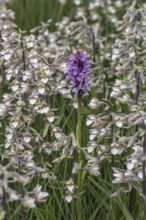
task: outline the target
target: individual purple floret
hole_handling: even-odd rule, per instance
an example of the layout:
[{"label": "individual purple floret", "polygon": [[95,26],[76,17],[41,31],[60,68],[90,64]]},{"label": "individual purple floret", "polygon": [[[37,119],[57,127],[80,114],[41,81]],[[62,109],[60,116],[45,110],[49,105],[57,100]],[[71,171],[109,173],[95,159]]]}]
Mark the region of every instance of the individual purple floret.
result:
[{"label": "individual purple floret", "polygon": [[87,54],[86,54],[82,52],[78,51],[75,55],[71,55],[68,62],[67,76],[68,77],[66,78],[71,80],[71,86],[74,93],[79,95],[82,96],[88,95],[88,92],[90,88],[90,74],[91,70],[90,67],[90,63],[89,63]]}]

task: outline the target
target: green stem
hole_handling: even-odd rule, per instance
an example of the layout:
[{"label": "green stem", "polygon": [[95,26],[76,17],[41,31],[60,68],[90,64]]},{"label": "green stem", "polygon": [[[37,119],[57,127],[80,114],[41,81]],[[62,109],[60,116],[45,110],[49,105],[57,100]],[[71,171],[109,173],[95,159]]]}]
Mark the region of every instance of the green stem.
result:
[{"label": "green stem", "polygon": [[[77,120],[78,120],[76,133],[77,143],[77,160],[78,164],[81,164],[82,160],[81,147],[82,143],[80,142],[82,142],[82,138],[81,123],[81,97],[82,96],[78,95],[78,103]],[[82,175],[81,170],[79,170],[77,176],[77,201],[76,199],[77,212],[78,220],[82,219],[80,218],[81,214],[81,196],[82,184],[81,186],[82,182]]]}]

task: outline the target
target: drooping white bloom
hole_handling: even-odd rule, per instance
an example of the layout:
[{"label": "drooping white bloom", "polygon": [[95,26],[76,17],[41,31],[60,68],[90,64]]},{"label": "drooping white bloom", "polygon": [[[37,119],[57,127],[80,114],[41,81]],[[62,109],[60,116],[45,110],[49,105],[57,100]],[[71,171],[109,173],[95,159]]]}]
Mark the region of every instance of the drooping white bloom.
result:
[{"label": "drooping white bloom", "polygon": [[65,195],[65,199],[69,204],[73,199],[73,198],[72,194],[69,193]]},{"label": "drooping white bloom", "polygon": [[41,192],[41,188],[43,188],[39,185],[37,185],[33,191],[33,192],[35,196],[36,201],[38,202],[42,202],[44,199],[45,198],[49,195],[48,192]]},{"label": "drooping white bloom", "polygon": [[1,104],[0,105],[0,117],[2,117],[6,115],[8,111],[7,107],[5,106],[7,105]]},{"label": "drooping white bloom", "polygon": [[31,197],[27,196],[25,196],[22,201],[23,206],[26,208],[35,208],[36,204],[35,203],[35,199]]}]

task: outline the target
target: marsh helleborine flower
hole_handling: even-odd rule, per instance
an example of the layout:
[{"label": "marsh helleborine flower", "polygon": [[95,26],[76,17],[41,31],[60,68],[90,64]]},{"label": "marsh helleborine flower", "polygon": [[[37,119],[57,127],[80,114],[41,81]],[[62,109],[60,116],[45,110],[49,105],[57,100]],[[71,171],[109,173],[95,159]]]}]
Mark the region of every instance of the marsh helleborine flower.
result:
[{"label": "marsh helleborine flower", "polygon": [[75,55],[71,55],[68,62],[67,76],[68,77],[66,78],[71,80],[71,85],[73,93],[77,94],[81,96],[83,96],[87,95],[90,88],[90,74],[91,70],[90,67],[90,63],[89,63],[87,54],[86,54],[82,52],[78,51]]}]

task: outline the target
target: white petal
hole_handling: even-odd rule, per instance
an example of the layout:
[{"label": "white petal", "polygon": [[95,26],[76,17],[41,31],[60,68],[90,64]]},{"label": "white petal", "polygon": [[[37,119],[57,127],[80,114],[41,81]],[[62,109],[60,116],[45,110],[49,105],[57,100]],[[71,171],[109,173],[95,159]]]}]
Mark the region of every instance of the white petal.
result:
[{"label": "white petal", "polygon": [[29,100],[29,102],[32,106],[33,105],[36,103],[37,99],[33,99],[33,98]]},{"label": "white petal", "polygon": [[86,124],[88,126],[92,124],[94,122],[91,120],[87,119]]},{"label": "white petal", "polygon": [[90,146],[89,146],[87,150],[88,153],[91,153],[94,149],[94,147]]},{"label": "white petal", "polygon": [[143,174],[141,170],[138,174],[138,177],[141,179],[143,179]]},{"label": "white petal", "polygon": [[89,137],[90,140],[92,140],[97,136],[95,134],[91,134]]},{"label": "white petal", "polygon": [[68,191],[73,192],[74,190],[74,185],[67,185],[67,187]]},{"label": "white petal", "polygon": [[27,137],[24,137],[24,141],[27,143],[29,143],[31,139],[29,136],[25,136]]},{"label": "white petal", "polygon": [[114,155],[118,154],[119,150],[115,148],[113,148],[112,150],[111,148],[111,153]]},{"label": "white petal", "polygon": [[19,122],[15,121],[14,121],[11,123],[14,128],[16,128],[18,126]]},{"label": "white petal", "polygon": [[38,88],[38,93],[43,94],[45,93],[45,87],[42,87]]},{"label": "white petal", "polygon": [[49,122],[53,122],[55,118],[52,116],[51,117],[47,117],[47,118]]},{"label": "white petal", "polygon": [[11,88],[13,92],[14,90],[14,92],[18,90],[19,88],[19,86],[17,85],[12,85]]},{"label": "white petal", "polygon": [[116,122],[117,127],[121,128],[123,126],[123,122]]},{"label": "white petal", "polygon": [[24,200],[22,202],[24,207],[27,208],[35,208],[36,204],[35,206],[35,202],[34,198],[28,197],[24,198]]},{"label": "white petal", "polygon": [[75,109],[78,109],[78,104],[79,103],[75,102],[74,101],[73,106]]},{"label": "white petal", "polygon": [[47,192],[40,192],[37,198],[37,200],[41,201],[43,199],[49,195]]},{"label": "white petal", "polygon": [[74,198],[70,195],[66,195],[65,198],[65,199],[69,204],[72,200]]},{"label": "white petal", "polygon": [[127,168],[128,170],[132,170],[134,168],[135,164],[131,163],[127,163]]}]

